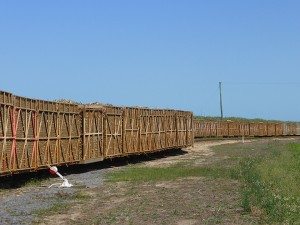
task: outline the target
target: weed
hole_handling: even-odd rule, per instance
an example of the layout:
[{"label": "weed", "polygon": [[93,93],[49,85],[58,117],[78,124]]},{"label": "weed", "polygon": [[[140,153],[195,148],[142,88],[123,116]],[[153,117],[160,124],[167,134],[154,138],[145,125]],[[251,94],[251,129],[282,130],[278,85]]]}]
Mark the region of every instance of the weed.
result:
[{"label": "weed", "polygon": [[75,193],[73,197],[75,200],[82,201],[87,200],[91,198],[91,196],[87,194],[82,192],[83,191],[78,191],[80,192]]},{"label": "weed", "polygon": [[292,144],[290,145],[286,145],[286,149],[280,152],[274,147],[273,152],[267,157],[258,159],[256,158],[245,160],[241,162],[241,177],[245,184],[242,193],[242,205],[245,211],[248,212],[253,211],[253,207],[262,211],[261,216],[263,221],[268,223],[281,222],[279,223],[291,224],[300,223],[300,193],[298,188],[300,185],[299,173],[300,167],[300,145]]},{"label": "weed", "polygon": [[52,214],[58,214],[63,211],[65,211],[65,210],[69,205],[70,204],[62,203],[54,203],[51,207],[43,209],[41,209],[37,210],[33,213],[39,216],[44,216]]},{"label": "weed", "polygon": [[197,177],[223,178],[228,177],[232,178],[236,177],[236,172],[230,169],[219,168],[205,167],[188,167],[178,166],[174,166],[166,167],[131,167],[127,169],[116,171],[107,175],[107,178],[110,182],[129,181],[133,182],[148,181],[174,180],[178,178]]},{"label": "weed", "polygon": [[43,181],[44,183],[46,179],[36,178],[33,178],[29,179],[27,182],[26,180],[25,186],[38,186],[42,185]]}]

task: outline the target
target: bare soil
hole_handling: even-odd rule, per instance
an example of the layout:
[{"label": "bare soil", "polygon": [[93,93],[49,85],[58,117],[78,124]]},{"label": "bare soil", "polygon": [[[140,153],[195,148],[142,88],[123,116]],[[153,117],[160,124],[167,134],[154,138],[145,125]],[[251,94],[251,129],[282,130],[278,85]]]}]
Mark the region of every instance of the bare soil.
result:
[{"label": "bare soil", "polygon": [[[243,215],[240,205],[240,197],[239,192],[240,184],[234,180],[199,177],[192,178],[188,177],[171,181],[147,182],[105,182],[102,186],[89,190],[86,194],[90,195],[86,201],[76,204],[61,214],[49,215],[38,222],[42,224],[141,224],[145,225],[149,224],[178,224],[182,225],[205,224],[253,224],[255,220],[246,215]],[[217,145],[237,143],[239,141],[231,140],[225,140],[221,141],[208,141],[195,143],[195,147],[184,149],[188,153],[159,159],[152,161],[143,162],[141,166],[154,167],[161,167],[173,165],[179,162],[188,161],[198,165],[221,160],[223,159],[216,157],[211,147]]]},{"label": "bare soil", "polygon": [[[51,183],[61,182],[58,178],[44,180],[37,184],[32,184],[13,189],[0,189],[0,224],[55,224],[141,224],[145,225],[156,224],[178,224],[182,225],[203,224],[256,224],[256,217],[244,214],[241,205],[241,198],[239,190],[241,185],[238,181],[226,178],[194,177],[189,177],[168,181],[138,182],[108,182],[104,180],[105,173],[125,168],[126,166],[120,167],[111,167],[88,171],[77,174],[64,174],[75,186],[69,189],[53,188],[47,188]],[[177,163],[187,162],[194,165],[202,165],[218,163],[227,158],[226,154],[215,154],[212,146],[234,144],[242,140],[223,140],[219,141],[210,141],[196,142],[194,147],[184,149],[181,153],[153,160],[138,162],[137,166],[150,167],[167,167]],[[245,145],[250,144],[248,140]]]}]

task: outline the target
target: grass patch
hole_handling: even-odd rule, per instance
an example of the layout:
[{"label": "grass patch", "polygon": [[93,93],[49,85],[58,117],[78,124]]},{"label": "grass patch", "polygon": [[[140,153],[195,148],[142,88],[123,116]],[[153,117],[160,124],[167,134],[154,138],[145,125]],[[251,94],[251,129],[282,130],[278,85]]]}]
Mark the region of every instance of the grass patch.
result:
[{"label": "grass patch", "polygon": [[93,197],[87,194],[82,191],[78,191],[73,197],[75,200],[82,201],[88,200],[92,198]]},{"label": "grass patch", "polygon": [[241,161],[241,179],[244,181],[245,185],[242,192],[243,198],[242,203],[245,210],[253,213],[254,208],[259,212],[262,222],[267,223],[300,224],[300,190],[299,192],[300,182],[299,176],[300,168],[300,144],[290,144],[285,146],[285,150],[278,151],[278,148],[274,147],[270,155],[263,158],[255,158]]},{"label": "grass patch", "polygon": [[215,153],[214,158],[208,158],[205,164],[201,165],[194,163],[195,159],[191,159],[187,161],[167,167],[152,167],[132,166],[122,170],[118,170],[107,174],[106,179],[111,182],[125,181],[134,182],[164,181],[175,180],[180,178],[197,177],[205,177],[213,179],[221,178],[226,180],[231,179],[239,180],[241,185],[241,201],[244,211],[252,214],[251,218],[254,218],[265,224],[300,224],[300,143],[290,143],[290,141],[257,140],[251,143],[217,146],[213,148]]},{"label": "grass patch", "polygon": [[32,178],[25,183],[26,187],[27,185],[30,186],[36,186],[41,185],[44,180],[36,178]]},{"label": "grass patch", "polygon": [[64,192],[59,192],[55,194],[54,201],[50,206],[43,208],[38,209],[33,212],[33,213],[36,217],[34,223],[32,224],[41,224],[42,222],[42,218],[51,215],[60,214],[64,214],[76,203],[81,204],[90,199],[91,199],[91,196],[87,194],[82,191],[78,191],[73,194],[68,193]]},{"label": "grass patch", "polygon": [[131,167],[127,169],[116,171],[107,175],[107,180],[111,182],[126,181],[136,182],[145,181],[153,181],[170,180],[174,180],[179,178],[196,177],[200,177],[223,178],[236,178],[235,171],[228,169],[221,168],[201,167],[190,167],[178,166],[174,166],[166,167]]},{"label": "grass patch", "polygon": [[40,209],[35,211],[34,214],[38,215],[39,216],[44,216],[54,214],[60,214],[60,213],[65,211],[70,205],[66,203],[54,203],[51,207],[47,208]]}]

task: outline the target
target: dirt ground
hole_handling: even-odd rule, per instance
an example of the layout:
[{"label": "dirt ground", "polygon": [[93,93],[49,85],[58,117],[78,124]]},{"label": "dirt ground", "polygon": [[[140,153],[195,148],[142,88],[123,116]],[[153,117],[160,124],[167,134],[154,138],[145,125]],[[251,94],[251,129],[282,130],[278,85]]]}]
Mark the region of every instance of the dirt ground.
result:
[{"label": "dirt ground", "polygon": [[[105,182],[104,177],[107,172],[125,169],[123,166],[87,171],[77,174],[66,175],[70,182],[74,184],[73,188],[67,189],[55,188],[47,188],[51,183],[61,182],[58,178],[44,180],[37,184],[29,184],[16,189],[0,190],[0,224],[43,224],[47,225],[72,224],[174,224],[182,225],[205,224],[254,224],[256,219],[248,215],[244,215],[240,203],[239,189],[241,184],[235,180],[219,178],[199,177],[189,177],[168,181],[136,182]],[[188,162],[198,166],[222,161],[227,155],[217,156],[212,149],[213,146],[241,142],[241,140],[223,140],[219,141],[212,141],[196,142],[194,147],[184,149],[182,154],[171,155],[153,160],[140,162],[137,166],[150,167],[166,167],[181,162]]]}]

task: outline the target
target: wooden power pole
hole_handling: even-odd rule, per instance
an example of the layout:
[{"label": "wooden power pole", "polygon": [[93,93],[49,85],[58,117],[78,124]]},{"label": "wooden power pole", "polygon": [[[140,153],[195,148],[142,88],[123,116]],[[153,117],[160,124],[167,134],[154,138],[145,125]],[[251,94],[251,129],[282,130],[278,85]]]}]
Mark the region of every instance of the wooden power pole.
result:
[{"label": "wooden power pole", "polygon": [[223,112],[222,97],[222,82],[219,82],[219,86],[220,100],[220,105],[221,119],[223,119]]}]

